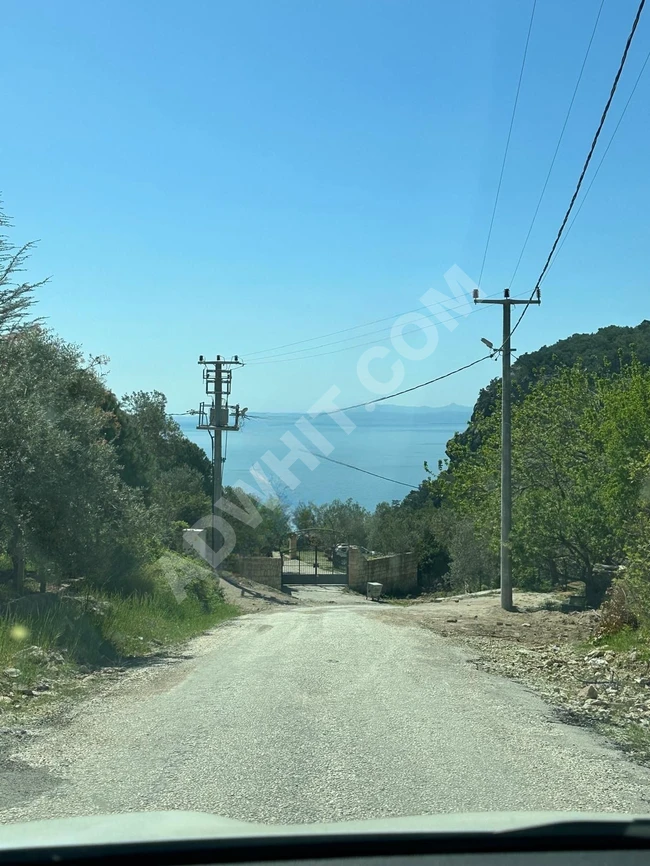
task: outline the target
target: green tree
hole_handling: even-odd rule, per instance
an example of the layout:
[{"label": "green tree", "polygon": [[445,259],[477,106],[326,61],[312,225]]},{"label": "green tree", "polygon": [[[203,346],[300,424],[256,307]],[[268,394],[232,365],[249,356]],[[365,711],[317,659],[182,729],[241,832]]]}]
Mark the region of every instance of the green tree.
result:
[{"label": "green tree", "polygon": [[77,350],[37,327],[23,331],[11,340],[0,341],[0,380],[3,396],[0,406],[0,519],[2,533],[13,562],[16,588],[20,590],[25,559],[47,563],[62,577],[82,576],[100,582],[116,579],[148,556],[155,541],[152,523],[140,495],[121,481],[116,453],[101,433],[112,419],[96,402],[103,389],[92,363],[86,366]]},{"label": "green tree", "polygon": [[141,488],[147,503],[158,508],[166,530],[175,522],[182,521],[192,525],[211,510],[211,464],[204,451],[185,437],[176,421],[167,414],[165,394],[154,392],[136,392],[123,398],[120,409],[116,446],[123,463],[125,480]]},{"label": "green tree", "polygon": [[23,280],[21,276],[34,245],[30,242],[20,246],[14,245],[4,231],[11,226],[9,219],[4,213],[0,202],[0,336],[5,337],[18,332],[28,325],[28,317],[35,302],[34,290],[45,284],[46,280],[34,283]]},{"label": "green tree", "polygon": [[385,553],[415,552],[417,558],[419,586],[425,590],[448,589],[449,552],[443,537],[438,519],[438,507],[432,498],[426,496],[412,497],[407,496],[402,502],[378,503],[372,516],[369,543],[372,549]]},{"label": "green tree", "polygon": [[[236,543],[233,553],[240,555],[259,555],[270,556],[274,551],[279,551],[285,546],[288,535],[291,531],[290,518],[288,510],[279,499],[272,499],[265,501],[246,493],[250,502],[256,509],[260,519],[254,526],[242,521],[229,521],[236,534]],[[227,486],[224,491],[225,498],[231,502],[237,503],[239,498],[235,489]]]},{"label": "green tree", "polygon": [[[630,525],[638,510],[640,482],[634,478],[633,468],[646,451],[650,440],[650,373],[635,360],[616,373],[600,376],[587,372],[582,365],[560,370],[552,379],[541,379],[513,410],[513,521],[512,544],[515,582],[521,586],[538,586],[584,580],[589,603],[600,603],[609,581],[595,565],[621,562]],[[454,512],[473,521],[491,554],[498,553],[499,527],[499,471],[500,453],[499,410],[480,422],[481,446],[476,450],[467,449],[461,460],[456,460],[449,485],[450,499]]]},{"label": "green tree", "polygon": [[368,510],[349,497],[346,501],[336,499],[319,507],[317,513],[317,525],[326,528],[333,530],[333,537],[338,541],[366,547],[368,546],[368,535],[371,515]]}]

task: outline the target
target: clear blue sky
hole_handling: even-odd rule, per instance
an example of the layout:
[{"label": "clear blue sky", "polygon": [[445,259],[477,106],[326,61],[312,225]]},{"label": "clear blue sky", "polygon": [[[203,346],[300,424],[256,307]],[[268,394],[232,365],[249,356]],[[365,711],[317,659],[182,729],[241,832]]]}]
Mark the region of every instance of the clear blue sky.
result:
[{"label": "clear blue sky", "polygon": [[[118,392],[156,388],[168,394],[171,411],[183,411],[202,397],[197,354],[241,354],[323,334],[413,308],[429,286],[448,291],[442,274],[455,263],[477,280],[531,8],[528,0],[453,2],[394,0],[243,0],[232,1],[8,0],[3,5],[3,123],[0,184],[16,241],[40,238],[29,276],[53,275],[41,294],[40,311],[58,333],[93,353],[110,355],[109,384]],[[514,342],[520,351],[613,323],[634,325],[649,316],[650,63],[599,176],[545,286],[543,306],[530,311]],[[538,0],[516,122],[482,288],[492,294],[508,284],[566,112],[600,0]],[[607,0],[552,180],[513,291],[530,290],[557,230],[607,95],[638,0]],[[341,388],[344,403],[370,397],[354,372],[361,348],[306,360],[247,367],[237,374],[234,397],[252,410],[304,410],[332,384]],[[499,340],[500,318],[496,308],[483,308],[449,333],[441,327],[439,349],[425,362],[406,362],[405,388],[481,355],[480,336]],[[498,369],[487,364],[401,399],[409,405],[473,404],[478,390]],[[645,13],[603,138],[606,144],[650,46],[650,15]]]}]

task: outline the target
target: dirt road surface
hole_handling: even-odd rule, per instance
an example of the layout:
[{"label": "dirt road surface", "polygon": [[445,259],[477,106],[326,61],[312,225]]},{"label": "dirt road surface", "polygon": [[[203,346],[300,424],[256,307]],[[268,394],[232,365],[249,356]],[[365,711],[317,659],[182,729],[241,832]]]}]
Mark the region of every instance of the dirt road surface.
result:
[{"label": "dirt road surface", "polygon": [[470,651],[420,622],[426,615],[439,619],[438,627],[446,632],[463,620],[464,603],[445,602],[436,613],[420,605],[406,608],[368,603],[351,605],[341,594],[337,603],[305,604],[245,615],[190,643],[184,658],[134,670],[108,689],[78,706],[67,721],[0,742],[0,821],[139,810],[190,809],[255,821],[290,823],[460,811],[532,809],[649,811],[650,771],[631,762],[588,730],[562,724],[540,699],[516,682],[479,670]]}]

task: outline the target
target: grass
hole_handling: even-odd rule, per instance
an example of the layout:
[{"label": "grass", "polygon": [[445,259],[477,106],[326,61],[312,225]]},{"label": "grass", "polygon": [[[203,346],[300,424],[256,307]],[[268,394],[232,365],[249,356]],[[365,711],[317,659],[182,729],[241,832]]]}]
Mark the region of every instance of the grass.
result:
[{"label": "grass", "polygon": [[629,626],[625,626],[617,632],[597,639],[592,642],[592,646],[606,647],[616,652],[625,652],[636,651],[639,658],[646,661],[650,661],[650,633],[647,627],[642,627],[638,629],[633,629]]},{"label": "grass", "polygon": [[620,746],[625,752],[631,752],[637,760],[650,761],[650,729],[635,725],[631,725],[626,727],[624,731],[616,731],[616,735]]},{"label": "grass", "polygon": [[0,671],[8,668],[20,666],[21,673],[29,680],[42,671],[43,665],[36,660],[21,656],[21,651],[27,647],[35,645],[47,652],[54,652],[59,650],[59,643],[62,629],[59,617],[51,611],[42,616],[31,619],[14,617],[0,620]]},{"label": "grass", "polygon": [[168,551],[142,573],[142,584],[150,588],[148,593],[123,596],[92,591],[85,597],[64,597],[34,594],[18,600],[17,614],[0,619],[0,696],[11,696],[11,702],[0,700],[0,714],[7,709],[17,710],[34,699],[20,691],[48,681],[60,693],[82,668],[114,665],[126,659],[144,657],[181,643],[240,613],[239,608],[226,603],[209,570],[197,561]]},{"label": "grass", "polygon": [[161,645],[173,645],[188,639],[221,622],[238,614],[238,609],[221,601],[211,602],[204,606],[197,598],[189,596],[179,602],[171,594],[162,592],[151,596],[124,598],[108,597],[110,607],[106,616],[103,630],[105,637],[122,657],[139,656]]}]

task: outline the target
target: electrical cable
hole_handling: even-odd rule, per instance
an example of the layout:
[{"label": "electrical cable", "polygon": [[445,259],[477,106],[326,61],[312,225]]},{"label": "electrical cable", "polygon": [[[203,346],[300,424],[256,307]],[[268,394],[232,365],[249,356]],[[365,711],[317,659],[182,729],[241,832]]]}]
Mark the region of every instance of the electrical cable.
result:
[{"label": "electrical cable", "polygon": [[539,288],[550,264],[551,259],[554,254],[579,193],[598,141],[619,83],[627,58],[631,44],[635,34],[646,0],[641,0],[629,35],[619,65],[611,90],[582,170],[568,208],[561,224],[550,252],[535,285],[533,293]]},{"label": "electrical cable", "polygon": [[[383,341],[380,337],[374,339],[332,350],[325,352],[320,352],[315,354],[291,357],[278,356],[267,359],[257,360],[246,364],[247,367],[278,362],[296,361],[309,360],[313,358],[321,357],[367,346],[376,344]],[[423,326],[418,330],[427,330],[432,327],[436,327],[438,322],[432,322]],[[483,308],[474,307],[467,315],[471,315]],[[460,320],[466,318],[466,314],[461,317],[448,316],[451,319]],[[381,333],[387,329],[382,329],[376,333]],[[526,295],[528,292],[524,292],[520,295]],[[300,350],[303,351],[310,351],[310,349]],[[382,339],[388,339],[387,335]],[[358,336],[369,336],[367,334]],[[323,348],[321,347],[312,347],[315,348]]]},{"label": "electrical cable", "polygon": [[407,487],[415,490],[419,489],[418,487],[408,483],[387,477],[359,467],[335,459],[324,455],[321,453],[313,452],[303,448],[301,450],[314,456],[320,459],[323,459],[338,465],[352,469],[377,478],[393,483]]},{"label": "electrical cable", "polygon": [[[354,409],[361,408],[371,405],[408,393],[412,392],[421,388],[445,379],[472,367],[483,361],[490,359],[494,357],[494,352],[491,353],[453,370],[425,382],[419,384],[381,397],[351,405],[335,410],[336,413],[349,411]],[[258,416],[259,420],[265,420],[262,416]]]},{"label": "electrical cable", "polygon": [[412,392],[426,386],[448,378],[454,375],[472,367],[483,361],[490,359],[493,355],[491,354],[477,359],[452,371],[427,381],[391,394],[345,407],[335,410],[338,412],[344,412],[374,404],[408,393]]},{"label": "electrical cable", "polygon": [[[312,342],[332,336],[335,336],[386,321],[392,321],[400,316],[416,312],[420,312],[423,308],[421,304],[419,307],[367,322],[341,329],[318,336],[283,344],[270,348],[249,353],[242,353],[242,357],[250,358],[259,355],[264,355],[281,349]],[[451,307],[447,309],[457,309],[457,307]]]},{"label": "electrical cable", "polygon": [[[424,314],[424,304],[419,307],[379,319],[346,328],[315,337],[293,342],[247,355],[241,354],[244,358],[253,357],[253,361],[247,363],[247,365],[258,363],[264,360],[271,359],[301,352],[311,351],[348,340],[356,339],[389,330],[393,325],[363,334],[354,335],[342,340],[316,346],[308,346],[303,349],[295,350],[291,352],[280,352],[276,355],[269,354],[284,348],[317,341],[332,336],[380,323],[386,321],[394,322],[395,319],[407,314],[420,312]],[[446,311],[462,309],[468,305],[468,301],[464,301],[461,305],[445,306]],[[484,297],[494,297],[499,293],[494,293]],[[261,358],[253,356],[260,354],[266,356]]]},{"label": "electrical cable", "polygon": [[529,240],[539,212],[557,157],[572,110],[578,90],[591,49],[605,0],[601,0],[592,31],[573,92],[561,130],[543,186],[517,262],[509,284],[511,288],[516,276]]},{"label": "electrical cable", "polygon": [[615,137],[640,81],[647,65],[650,60],[650,52],[648,52],[631,91],[605,150],[596,168],[589,184],[572,220],[565,233],[548,270],[552,268],[570,233],[579,215]]},{"label": "electrical cable", "polygon": [[520,92],[526,61],[535,12],[536,6],[536,0],[533,0],[529,25],[524,50],[515,97],[504,152],[498,183],[483,256],[479,277],[478,286],[481,286],[482,279],[489,247],[501,189],[509,148]]},{"label": "electrical cable", "polygon": [[[385,327],[377,330],[334,341],[317,346],[309,347],[282,353],[266,358],[256,359],[251,362],[247,362],[245,366],[252,366],[288,360],[305,360],[312,357],[318,357],[321,355],[302,355],[299,357],[291,357],[298,355],[302,352],[307,352],[324,348],[346,342],[351,339],[357,339],[360,337],[368,337],[386,333],[385,339],[387,339],[392,326],[388,328]],[[382,338],[379,338],[361,343],[357,343],[332,352],[322,353],[323,354],[331,354],[337,351],[344,351],[348,349],[356,348],[375,343]],[[475,311],[471,308],[470,311],[462,316],[450,316],[447,318],[459,321],[471,314]],[[431,327],[435,327],[438,323],[432,322],[419,328],[419,330],[426,330]]]},{"label": "electrical cable", "polygon": [[[620,80],[628,55],[646,0],[640,0],[634,20],[607,100],[580,175],[575,189],[553,244],[530,296],[531,301],[540,288],[542,282],[549,268],[553,256],[556,250],[574,206],[596,147]],[[510,338],[515,333],[528,309],[526,304],[510,333]]]}]

